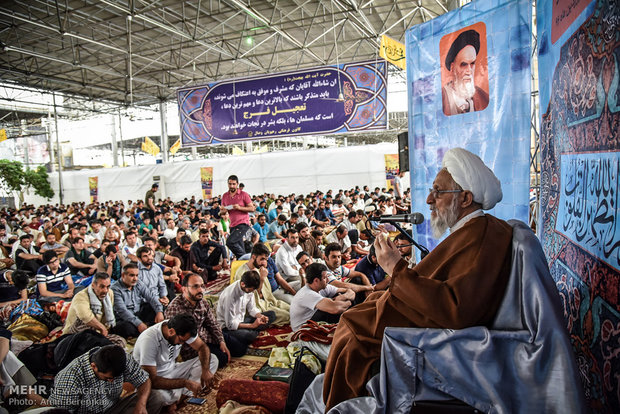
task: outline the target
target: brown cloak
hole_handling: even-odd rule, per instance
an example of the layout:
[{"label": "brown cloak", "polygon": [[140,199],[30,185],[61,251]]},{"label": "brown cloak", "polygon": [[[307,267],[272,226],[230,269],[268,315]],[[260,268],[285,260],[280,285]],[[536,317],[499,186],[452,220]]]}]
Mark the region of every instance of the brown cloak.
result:
[{"label": "brown cloak", "polygon": [[327,411],[343,400],[365,395],[364,387],[369,377],[371,366],[380,356],[382,338],[385,327],[419,327],[460,329],[471,326],[490,325],[503,298],[510,271],[512,229],[509,224],[490,215],[473,218],[461,228],[450,235],[413,269],[407,269],[408,263],[403,259],[396,265],[389,289],[384,292],[375,292],[364,302],[344,313],[336,331],[326,367],[323,392]]}]

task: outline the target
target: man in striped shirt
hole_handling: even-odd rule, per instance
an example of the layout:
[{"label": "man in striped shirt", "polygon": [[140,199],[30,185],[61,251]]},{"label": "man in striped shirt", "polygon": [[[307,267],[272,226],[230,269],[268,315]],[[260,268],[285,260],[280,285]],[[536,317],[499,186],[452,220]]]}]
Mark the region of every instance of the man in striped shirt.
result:
[{"label": "man in striped shirt", "polygon": [[[45,298],[45,301],[54,302],[62,299],[69,300],[74,296],[74,286],[70,271],[67,265],[60,262],[55,250],[48,250],[43,255],[43,260],[45,264],[38,269],[36,277],[38,293],[40,297]],[[66,283],[67,289],[63,288],[63,283]]]}]

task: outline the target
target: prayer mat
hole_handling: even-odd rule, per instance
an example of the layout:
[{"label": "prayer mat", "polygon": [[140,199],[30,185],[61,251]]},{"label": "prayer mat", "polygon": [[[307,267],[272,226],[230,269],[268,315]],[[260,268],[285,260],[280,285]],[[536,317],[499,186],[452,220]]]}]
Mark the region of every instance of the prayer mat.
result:
[{"label": "prayer mat", "polygon": [[205,295],[217,295],[222,291],[229,285],[230,277],[228,273],[224,272],[220,272],[215,280],[208,282],[205,286]]},{"label": "prayer mat", "polygon": [[283,414],[289,389],[289,384],[278,381],[260,381],[236,379],[230,379],[222,381],[217,392],[216,404],[221,407],[225,402],[230,400],[239,402],[243,404],[259,405],[264,407],[275,414]]},{"label": "prayer mat", "polygon": [[290,342],[290,338],[292,330],[289,324],[282,326],[273,326],[261,332],[256,339],[250,346],[250,348],[257,349],[270,349],[274,347],[286,347]]},{"label": "prayer mat", "polygon": [[252,357],[245,356],[241,358],[233,358],[226,367],[217,371],[216,375],[217,379],[214,388],[207,393],[206,392],[199,395],[200,398],[205,398],[206,402],[202,405],[187,404],[177,410],[177,413],[182,414],[208,413],[209,414],[219,412],[215,401],[220,382],[227,379],[240,379],[251,380],[254,374],[264,365],[266,358]]}]

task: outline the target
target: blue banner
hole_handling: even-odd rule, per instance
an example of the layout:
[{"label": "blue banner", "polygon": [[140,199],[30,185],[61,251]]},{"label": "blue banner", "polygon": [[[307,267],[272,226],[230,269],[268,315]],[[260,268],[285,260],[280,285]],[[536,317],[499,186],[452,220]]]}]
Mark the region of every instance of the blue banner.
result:
[{"label": "blue banner", "polygon": [[[450,148],[463,147],[478,155],[495,173],[502,183],[503,199],[490,213],[504,219],[516,218],[527,222],[529,213],[530,92],[531,78],[530,64],[531,2],[524,0],[500,2],[489,0],[478,0],[427,22],[413,27],[406,32],[407,73],[409,96],[409,138],[413,210],[430,216],[426,200],[429,188],[440,168],[443,155]],[[416,228],[420,242],[432,249],[439,241],[432,238],[428,219]]]},{"label": "blue banner", "polygon": [[202,86],[177,90],[181,129],[181,142],[183,147],[314,134],[327,134],[369,130],[387,129],[386,96],[386,62],[382,60],[315,68],[307,70],[225,81]]},{"label": "blue banner", "polygon": [[540,129],[541,167],[541,239],[551,272],[561,296],[563,308],[590,410],[595,413],[620,412],[620,354],[617,349],[620,338],[620,217],[619,213],[620,117],[620,8],[616,0],[574,0],[538,2],[537,19],[541,125]]}]

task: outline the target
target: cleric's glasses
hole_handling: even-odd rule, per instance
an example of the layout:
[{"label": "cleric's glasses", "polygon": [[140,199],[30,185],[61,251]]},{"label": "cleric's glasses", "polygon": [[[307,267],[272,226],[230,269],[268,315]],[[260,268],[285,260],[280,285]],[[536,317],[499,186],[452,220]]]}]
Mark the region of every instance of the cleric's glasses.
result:
[{"label": "cleric's glasses", "polygon": [[434,198],[438,198],[440,194],[447,193],[459,193],[465,191],[463,190],[440,190],[429,188],[429,195],[430,195]]}]

